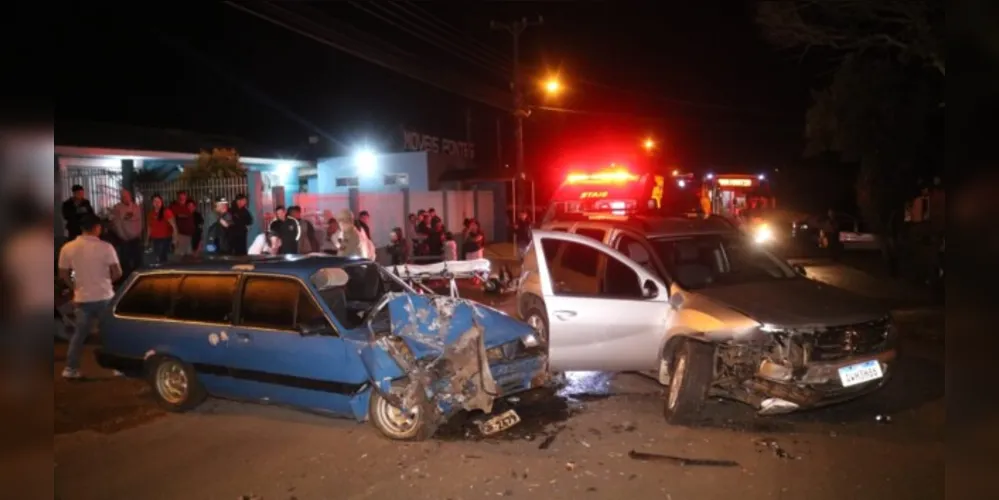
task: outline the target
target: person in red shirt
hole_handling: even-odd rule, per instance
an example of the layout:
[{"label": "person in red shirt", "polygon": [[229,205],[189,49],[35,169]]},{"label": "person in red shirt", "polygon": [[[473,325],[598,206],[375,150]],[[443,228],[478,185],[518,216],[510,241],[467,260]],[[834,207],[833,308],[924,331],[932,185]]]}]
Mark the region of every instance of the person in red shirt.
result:
[{"label": "person in red shirt", "polygon": [[167,262],[171,249],[171,245],[176,246],[178,233],[174,215],[164,204],[163,198],[158,194],[154,194],[152,198],[152,209],[147,218],[147,237],[146,245],[151,244],[154,256],[158,264]]},{"label": "person in red shirt", "polygon": [[193,215],[187,205],[189,199],[186,191],[179,191],[177,194],[177,200],[170,205],[168,209],[174,216],[174,226],[175,230],[174,237],[174,253],[179,256],[189,255],[193,254],[192,242],[194,235],[196,222]]}]

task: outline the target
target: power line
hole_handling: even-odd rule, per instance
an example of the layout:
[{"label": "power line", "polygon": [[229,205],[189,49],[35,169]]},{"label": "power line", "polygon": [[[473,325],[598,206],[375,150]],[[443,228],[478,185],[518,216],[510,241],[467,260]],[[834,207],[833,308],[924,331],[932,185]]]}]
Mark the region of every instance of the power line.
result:
[{"label": "power line", "polygon": [[[448,52],[465,61],[495,74],[504,75],[494,65],[467,49],[463,51],[457,50],[446,40],[428,31],[421,26],[414,24],[421,33],[401,23],[408,20],[377,2],[372,2],[365,4],[358,2],[350,1],[350,5],[390,25],[398,28],[428,43]],[[404,20],[398,22],[388,18],[366,7],[369,6],[374,7],[397,19]]]},{"label": "power line", "polygon": [[[429,19],[428,25],[433,25],[435,24],[448,30],[473,44],[478,45],[480,49],[491,57],[500,62],[501,66],[508,70],[513,64],[508,55],[504,54],[500,51],[466,34],[462,33],[459,29],[428,12],[417,3],[390,3],[389,5],[395,6],[415,17],[419,19]],[[410,8],[422,12],[423,16],[418,12],[407,10]]]},{"label": "power line", "polygon": [[[440,89],[501,110],[511,111],[506,94],[496,89],[480,85],[473,89],[469,83],[457,76],[444,71],[424,69],[390,54],[380,53],[370,47],[365,47],[344,33],[358,33],[359,31],[348,25],[327,19],[321,24],[315,19],[321,16],[305,18],[292,11],[275,6],[266,2],[243,2],[225,1],[229,6],[316,41],[374,64]],[[324,24],[332,25],[332,29]]]}]

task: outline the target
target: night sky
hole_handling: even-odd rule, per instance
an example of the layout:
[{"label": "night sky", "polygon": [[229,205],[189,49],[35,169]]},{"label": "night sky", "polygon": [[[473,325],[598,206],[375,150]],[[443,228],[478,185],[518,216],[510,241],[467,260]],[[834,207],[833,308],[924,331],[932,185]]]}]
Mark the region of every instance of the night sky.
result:
[{"label": "night sky", "polygon": [[[564,154],[605,142],[636,148],[649,133],[665,145],[661,152],[667,161],[690,167],[727,166],[749,169],[791,167],[800,162],[804,113],[810,88],[820,86],[821,68],[770,48],[753,22],[750,5],[725,0],[677,3],[649,2],[494,2],[459,8],[454,2],[378,7],[362,2],[363,9],[346,2],[276,2],[344,36],[352,46],[364,45],[397,54],[409,69],[415,67],[447,81],[448,92],[363,60],[220,3],[205,2],[179,7],[151,3],[68,6],[76,11],[65,28],[56,121],[101,121],[229,135],[300,155],[310,134],[324,138],[313,154],[340,154],[363,141],[384,150],[399,149],[402,125],[446,138],[465,139],[468,112],[480,167],[513,162],[508,114],[455,94],[477,92],[508,99],[505,72],[511,53],[510,35],[489,29],[489,21],[544,16],[544,26],[528,28],[521,41],[527,88],[549,71],[559,71],[569,90],[555,101],[529,94],[530,103],[573,109],[584,113],[535,112],[525,123],[527,165],[541,175]],[[496,118],[501,118],[502,157],[497,156]],[[430,36],[443,37],[446,50],[427,42]],[[335,29],[344,23],[354,29]]]}]

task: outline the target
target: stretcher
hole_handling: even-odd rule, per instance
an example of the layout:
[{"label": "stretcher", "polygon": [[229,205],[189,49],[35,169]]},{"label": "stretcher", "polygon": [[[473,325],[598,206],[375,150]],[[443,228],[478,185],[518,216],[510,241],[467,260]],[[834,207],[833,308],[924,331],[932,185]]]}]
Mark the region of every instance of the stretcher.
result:
[{"label": "stretcher", "polygon": [[491,263],[486,258],[468,261],[447,261],[430,264],[409,264],[390,266],[385,266],[389,271],[417,290],[432,294],[437,293],[424,283],[430,281],[445,280],[449,281],[449,292],[452,297],[458,298],[458,288],[455,280],[462,279],[477,279],[483,282],[489,282],[491,271]]}]

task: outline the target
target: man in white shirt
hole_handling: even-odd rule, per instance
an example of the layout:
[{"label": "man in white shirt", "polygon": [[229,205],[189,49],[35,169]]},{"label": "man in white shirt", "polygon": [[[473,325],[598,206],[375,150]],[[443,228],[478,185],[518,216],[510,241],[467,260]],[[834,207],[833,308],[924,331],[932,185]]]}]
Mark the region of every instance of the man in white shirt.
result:
[{"label": "man in white shirt", "polygon": [[79,368],[80,358],[84,343],[93,323],[105,309],[109,301],[114,295],[113,283],[123,275],[114,247],[99,238],[102,229],[101,222],[95,215],[83,216],[81,223],[82,235],[64,245],[59,253],[58,267],[59,277],[73,287],[73,298],[76,322],[75,331],[69,343],[66,366],[61,375],[69,380],[82,378]]}]

